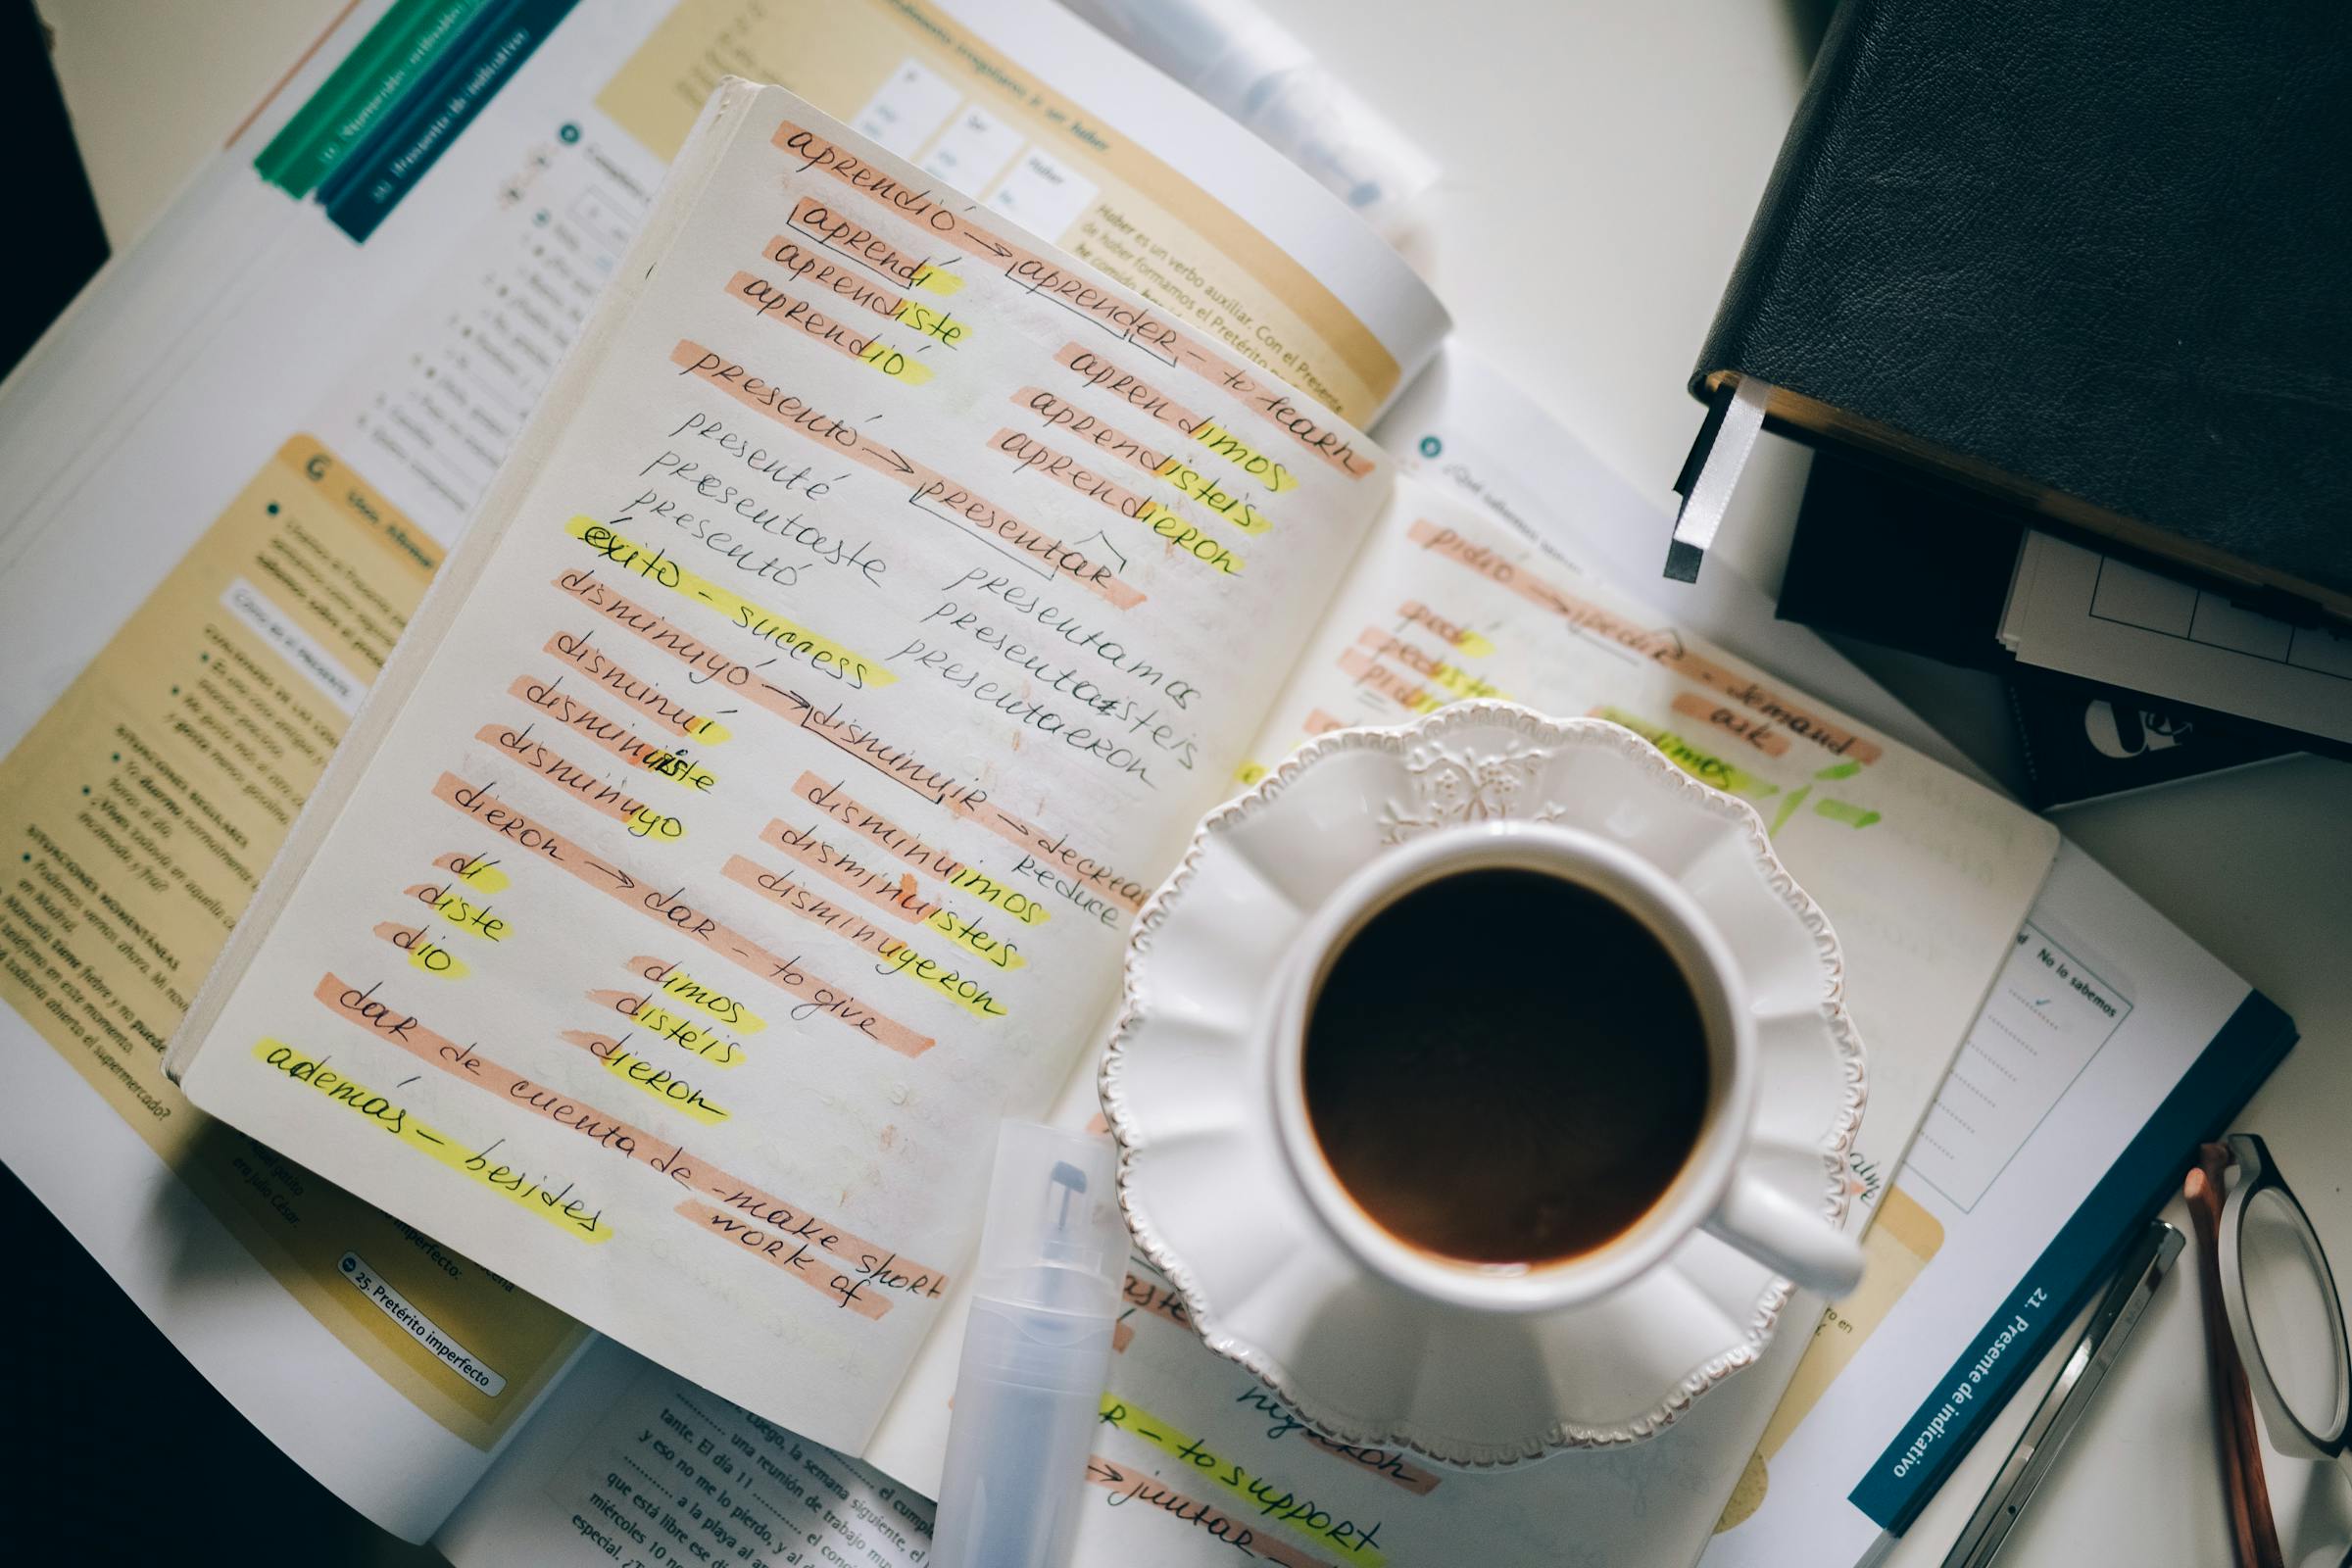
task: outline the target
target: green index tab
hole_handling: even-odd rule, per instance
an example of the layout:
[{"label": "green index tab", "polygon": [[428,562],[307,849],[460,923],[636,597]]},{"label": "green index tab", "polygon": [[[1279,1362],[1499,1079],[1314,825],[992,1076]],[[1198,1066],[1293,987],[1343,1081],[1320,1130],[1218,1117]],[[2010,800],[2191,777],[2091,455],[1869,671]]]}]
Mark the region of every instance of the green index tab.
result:
[{"label": "green index tab", "polygon": [[310,195],[344,154],[398,105],[405,91],[424,73],[488,0],[397,0],[255,158],[255,168],[264,179],[300,201]]}]

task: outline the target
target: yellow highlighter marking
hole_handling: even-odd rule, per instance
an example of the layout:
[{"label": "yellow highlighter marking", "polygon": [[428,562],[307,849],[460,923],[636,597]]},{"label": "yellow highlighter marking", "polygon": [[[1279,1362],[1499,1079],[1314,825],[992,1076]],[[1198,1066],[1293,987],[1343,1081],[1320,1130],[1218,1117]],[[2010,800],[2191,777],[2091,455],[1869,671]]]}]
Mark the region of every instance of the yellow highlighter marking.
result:
[{"label": "yellow highlighter marking", "polygon": [[1229,431],[1211,421],[1204,420],[1190,432],[1192,438],[1214,456],[1231,463],[1251,478],[1264,485],[1269,492],[1279,494],[1298,487],[1298,479],[1281,464],[1253,450]]},{"label": "yellow highlighter marking", "polygon": [[458,880],[483,893],[494,894],[505,891],[511,886],[511,879],[497,867],[497,862],[478,857],[463,858],[453,869]]},{"label": "yellow highlighter marking", "polygon": [[730,1068],[740,1063],[746,1055],[739,1045],[712,1028],[678,1016],[648,1003],[641,1003],[632,1017],[633,1023],[646,1032],[656,1035],[697,1055],[712,1066]]},{"label": "yellow highlighter marking", "polygon": [[1632,730],[1656,746],[1670,761],[1702,782],[1749,800],[1765,798],[1778,793],[1778,786],[1752,775],[1694,746],[1681,736],[1618,709],[1603,707],[1595,714]]},{"label": "yellow highlighter marking", "polygon": [[956,348],[973,334],[970,323],[946,311],[906,298],[890,313],[891,318],[950,348]]},{"label": "yellow highlighter marking", "polygon": [[1505,695],[1500,687],[1472,675],[1458,666],[1439,662],[1429,672],[1427,678],[1456,697],[1466,699],[1498,698]]},{"label": "yellow highlighter marking", "polygon": [[965,285],[965,280],[955,273],[926,263],[916,270],[910,280],[910,285],[943,297],[951,296],[961,291]]},{"label": "yellow highlighter marking", "polygon": [[583,1241],[599,1244],[611,1238],[613,1231],[576,1198],[562,1201],[506,1165],[491,1162],[481,1153],[467,1154],[459,1144],[420,1121],[402,1106],[279,1040],[264,1037],[254,1050],[253,1056],[296,1082],[308,1084],[398,1140]]},{"label": "yellow highlighter marking", "polygon": [[929,368],[878,338],[868,340],[866,347],[856,355],[857,359],[887,375],[907,385],[922,385],[934,378]]},{"label": "yellow highlighter marking", "polygon": [[627,817],[625,824],[633,837],[658,839],[666,842],[682,838],[686,831],[684,823],[678,817],[658,811],[650,807],[641,807]]},{"label": "yellow highlighter marking", "polygon": [[671,967],[659,984],[663,994],[743,1034],[756,1034],[767,1028],[766,1022],[736,999],[697,980],[681,968]]},{"label": "yellow highlighter marking", "polygon": [[1002,971],[1026,967],[1026,961],[1010,944],[989,933],[972,920],[944,908],[934,908],[923,919],[922,923],[948,937]]},{"label": "yellow highlighter marking", "polygon": [[448,951],[420,935],[411,946],[409,961],[416,968],[440,978],[451,980],[463,979],[468,971],[467,965]]},{"label": "yellow highlighter marking", "polygon": [[1319,1550],[1329,1550],[1355,1568],[1382,1568],[1385,1557],[1370,1544],[1379,1530],[1379,1520],[1344,1516],[1265,1475],[1252,1472],[1247,1465],[1207,1448],[1205,1445],[1137,1404],[1105,1392],[1099,1408],[1100,1420],[1146,1442],[1242,1500],[1257,1518],[1280,1523]]},{"label": "yellow highlighter marking", "polygon": [[970,865],[960,865],[947,877],[947,886],[981,900],[1019,919],[1026,926],[1044,922],[1050,918],[1049,911],[1034,898],[1013,887],[1001,883]]},{"label": "yellow highlighter marking", "polygon": [[[694,572],[664,553],[636,544],[607,524],[586,515],[574,515],[565,530],[614,566],[725,613],[735,624],[788,651],[827,674],[853,675],[868,687],[892,684],[898,678],[877,661],[850,650]],[[709,744],[725,737],[723,731],[715,736],[706,733],[701,736]]]},{"label": "yellow highlighter marking", "polygon": [[882,950],[884,968],[926,987],[977,1017],[987,1019],[1007,1016],[1009,1010],[980,980],[924,956],[903,942]]},{"label": "yellow highlighter marking", "polygon": [[676,753],[663,751],[635,759],[637,765],[700,793],[709,793],[717,783],[715,775],[687,758]]},{"label": "yellow highlighter marking", "polygon": [[616,1046],[598,1053],[605,1069],[654,1098],[659,1099],[698,1120],[711,1125],[727,1121],[732,1113],[708,1100],[702,1093],[666,1069]]}]

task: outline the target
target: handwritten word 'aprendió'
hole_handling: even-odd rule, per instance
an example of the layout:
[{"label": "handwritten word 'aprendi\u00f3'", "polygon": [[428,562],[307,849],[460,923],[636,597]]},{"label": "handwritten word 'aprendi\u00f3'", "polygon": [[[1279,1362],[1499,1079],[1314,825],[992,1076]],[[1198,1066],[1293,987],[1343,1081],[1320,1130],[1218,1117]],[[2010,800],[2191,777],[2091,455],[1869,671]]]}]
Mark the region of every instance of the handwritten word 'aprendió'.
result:
[{"label": "handwritten word 'aprendi\u00f3'", "polygon": [[467,1153],[461,1145],[417,1119],[394,1102],[278,1040],[265,1038],[255,1047],[254,1057],[296,1082],[305,1083],[361,1115],[407,1146],[422,1152],[449,1168],[475,1181],[580,1239],[596,1244],[611,1239],[612,1230],[602,1222],[600,1209],[592,1210],[571,1195],[572,1184],[556,1193],[518,1177],[509,1180],[509,1167],[490,1163],[487,1151]]},{"label": "handwritten word 'aprendi\u00f3'", "polygon": [[842,825],[914,868],[945,878],[950,888],[985,902],[1028,926],[1050,919],[1049,911],[1036,900],[988,876],[921,839],[848,795],[840,781],[828,781],[811,772],[802,773],[793,792]]}]

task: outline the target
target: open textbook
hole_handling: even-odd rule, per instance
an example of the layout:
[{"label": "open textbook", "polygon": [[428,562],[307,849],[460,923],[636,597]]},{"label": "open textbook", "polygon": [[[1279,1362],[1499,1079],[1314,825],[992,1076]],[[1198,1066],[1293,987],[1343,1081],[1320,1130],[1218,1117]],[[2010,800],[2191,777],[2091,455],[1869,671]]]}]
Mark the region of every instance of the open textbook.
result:
[{"label": "open textbook", "polygon": [[[1947,786],[1887,734],[1951,760],[1952,753],[1835,656],[1717,572],[1696,591],[1629,574],[1640,604],[1605,589],[1623,528],[1654,522],[1649,507],[1472,373],[1459,352],[1424,375],[1445,318],[1393,257],[1264,152],[1046,5],[787,5],[561,6],[426,172],[371,216],[346,182],[330,207],[298,154],[327,165],[368,141],[318,108],[355,90],[347,66],[376,44],[373,104],[432,54],[427,36],[378,38],[430,21],[418,5],[362,6],[0,399],[0,444],[20,484],[0,525],[6,570],[53,586],[0,630],[16,680],[0,696],[0,829],[23,846],[0,915],[0,1041],[22,1091],[0,1105],[0,1151],[225,1394],[326,1483],[403,1535],[432,1532],[519,1427],[537,1453],[601,1398],[599,1372],[642,1365],[530,1296],[431,1233],[358,1203],[276,1149],[206,1121],[161,1076],[155,1056],[421,592],[570,341],[718,70],[730,65],[799,83],[858,126],[892,132],[933,177],[1009,218],[1033,157],[1092,182],[1067,217],[1018,216],[1143,289],[1219,349],[1359,419],[1404,387],[1392,441],[1445,457],[1405,458],[1479,505],[1455,529],[1546,585],[1656,634],[1646,649],[1564,611],[1520,631],[1474,676],[1553,710],[1643,713],[1685,763],[1758,799],[1800,877],[1917,828],[1855,820],[1900,793],[1875,757],[1840,788],[1788,761],[1755,767],[1672,703],[1711,666],[1677,659],[1664,685],[1643,691],[1643,656],[1686,646],[1669,625],[1691,620],[1794,684],[1754,676],[1748,696],[1787,706],[1766,740],[1838,715],[1793,694],[1810,685],[1875,721],[1843,732]],[[1644,1475],[1655,1498],[1623,1540],[1697,1544],[1785,1375],[1764,1367],[1728,1387],[1627,1468],[1604,1460],[1540,1474],[1552,1529]],[[1356,676],[1331,648],[1321,716],[1384,722],[1473,690],[1425,617],[1399,621]],[[1881,991],[1865,1148],[1882,1169],[1898,1157],[1967,1019],[1905,1014]],[[1284,321],[1327,319],[1333,295],[1396,367],[1350,399]],[[926,1419],[883,1418],[868,1450],[922,1487],[945,1391]],[[946,175],[966,112],[1024,125],[1020,157]],[[1524,530],[1544,506],[1593,528],[1592,554],[1537,556]],[[1421,1506],[1425,1540],[1459,1539],[1468,1513]],[[1195,776],[1196,805],[1151,804],[1184,823],[1230,782]],[[1197,505],[1137,469],[1133,487],[1181,516]],[[1265,734],[1223,762],[1275,760],[1296,735]],[[1214,1378],[1224,1366],[1199,1351],[1152,1377]],[[1191,1408],[1148,1380],[1130,1387],[1143,1410]],[[1038,1048],[1081,1062],[1093,1040],[1083,1027]],[[1599,646],[1589,669],[1546,651],[1555,639]],[[482,956],[454,928],[432,944],[456,963]],[[1121,218],[1152,238],[1094,250]],[[103,564],[73,525],[107,518]],[[597,764],[663,786],[581,738]],[[1204,287],[1170,288],[1169,254]],[[1480,639],[1532,605],[1514,595]],[[1317,586],[1288,618],[1319,620]],[[923,1367],[954,1334],[929,1329]],[[1455,613],[1486,612],[1458,582]]]},{"label": "open textbook", "polygon": [[175,1043],[171,1063],[193,1101],[285,1156],[764,1420],[925,1489],[937,1471],[956,1282],[979,1217],[975,1171],[999,1120],[1077,1096],[1114,993],[1125,921],[1171,864],[1200,811],[1307,734],[1490,694],[1626,721],[1692,771],[1757,802],[1785,856],[1844,936],[1856,1022],[1884,1051],[1906,1130],[1977,1007],[2056,847],[2048,826],[1974,784],[1653,618],[1478,514],[1404,478],[1351,426],[781,90],[727,83],[711,101],[632,250],[340,750]]},{"label": "open textbook", "polygon": [[[195,1111],[162,1074],[160,1054],[390,647],[579,329],[720,70],[785,80],[939,172],[938,178],[1160,297],[1213,342],[1363,420],[1436,351],[1446,316],[1410,270],[1318,185],[1047,0],[714,0],[517,5],[460,0],[358,0],[140,240],[118,257],[0,391],[0,569],[12,589],[0,627],[0,836],[10,845],[0,917],[0,1053],[16,1088],[0,1101],[0,1153],[184,1353],[270,1438],[367,1514],[412,1538],[431,1530],[583,1341],[583,1330],[495,1275]],[[450,1357],[453,1340],[498,1373],[486,1386]]]}]

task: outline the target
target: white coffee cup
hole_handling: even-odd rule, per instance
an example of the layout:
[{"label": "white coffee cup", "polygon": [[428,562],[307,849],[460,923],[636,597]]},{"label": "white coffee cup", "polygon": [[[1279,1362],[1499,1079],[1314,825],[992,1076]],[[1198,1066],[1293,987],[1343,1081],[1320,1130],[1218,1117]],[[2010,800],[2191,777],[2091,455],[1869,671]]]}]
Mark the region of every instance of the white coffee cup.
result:
[{"label": "white coffee cup", "polygon": [[[1592,834],[1553,825],[1504,819],[1444,828],[1391,850],[1348,878],[1311,915],[1288,954],[1260,1043],[1285,1168],[1329,1235],[1365,1269],[1402,1291],[1446,1305],[1494,1312],[1544,1312],[1585,1302],[1617,1290],[1660,1263],[1692,1233],[1703,1230],[1806,1289],[1837,1296],[1853,1289],[1863,1268],[1860,1248],[1817,1211],[1801,1207],[1745,1165],[1758,1076],[1756,1031],[1745,984],[1729,946],[1693,897],[1643,858]],[[1317,1139],[1306,1106],[1303,1058],[1310,1011],[1338,955],[1374,915],[1417,889],[1457,874],[1496,868],[1541,872],[1599,895],[1641,923],[1667,950],[1687,982],[1703,1025],[1708,1071],[1706,1100],[1696,1139],[1682,1166],[1652,1204],[1625,1230],[1588,1251],[1552,1262],[1500,1265],[1446,1257],[1396,1237],[1365,1210],[1336,1173]],[[1576,1049],[1568,1029],[1573,1013],[1564,1013],[1562,1049]],[[1464,997],[1464,1011],[1475,1013],[1475,996]]]}]

